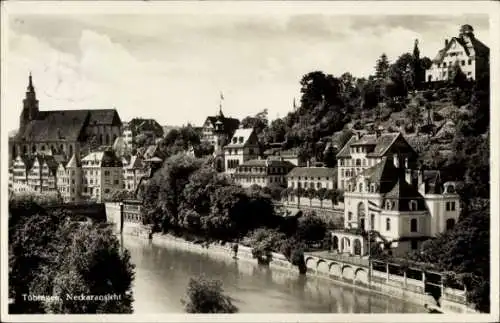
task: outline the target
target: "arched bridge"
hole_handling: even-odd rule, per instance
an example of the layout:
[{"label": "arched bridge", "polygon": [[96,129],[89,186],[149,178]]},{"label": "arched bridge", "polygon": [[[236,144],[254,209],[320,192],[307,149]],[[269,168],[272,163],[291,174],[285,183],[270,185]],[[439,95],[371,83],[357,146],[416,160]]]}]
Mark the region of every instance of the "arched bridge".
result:
[{"label": "arched bridge", "polygon": [[304,256],[308,272],[317,276],[330,278],[348,282],[354,284],[365,285],[369,285],[369,267],[364,265],[360,262],[359,264],[355,264],[335,259],[328,259],[316,256],[312,254],[305,254]]}]

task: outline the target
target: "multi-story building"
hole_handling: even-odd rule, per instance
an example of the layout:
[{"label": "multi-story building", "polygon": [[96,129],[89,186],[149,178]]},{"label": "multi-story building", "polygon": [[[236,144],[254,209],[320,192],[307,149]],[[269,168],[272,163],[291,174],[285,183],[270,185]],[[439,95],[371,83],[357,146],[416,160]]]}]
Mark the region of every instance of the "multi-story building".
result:
[{"label": "multi-story building", "polygon": [[123,163],[123,171],[124,185],[124,189],[128,191],[133,191],[135,192],[142,177],[146,175],[146,166],[142,157],[136,155],[128,157],[122,159]]},{"label": "multi-story building", "polygon": [[231,138],[236,130],[239,126],[240,122],[238,119],[225,117],[223,113],[221,108],[218,115],[214,116],[208,116],[202,127],[202,134],[201,139],[203,142],[207,142],[215,146],[216,142],[216,137],[214,132],[216,127],[216,122],[220,120],[223,124],[223,128],[227,138]]},{"label": "multi-story building", "polygon": [[474,36],[473,27],[469,25],[463,25],[460,29],[458,37],[453,37],[444,41],[444,47],[438,53],[432,62],[431,67],[425,72],[426,82],[445,81],[454,76],[454,70],[458,66],[468,79],[474,80],[484,72],[488,71],[489,67],[489,48]]},{"label": "multi-story building", "polygon": [[132,148],[133,146],[133,133],[128,123],[124,123],[123,126],[123,131],[122,135],[124,142],[124,144],[128,147]]},{"label": "multi-story building", "polygon": [[81,160],[82,170],[82,199],[102,202],[110,199],[115,192],[123,189],[123,165],[121,161],[111,149],[105,149],[107,150],[93,152],[86,156]]},{"label": "multi-story building", "polygon": [[[345,201],[344,222],[346,228],[357,229],[373,232],[379,242],[383,242],[386,247],[390,245],[390,252],[396,255],[402,255],[412,250],[417,250],[422,242],[454,226],[459,216],[459,197],[455,190],[455,184],[451,182],[442,183],[439,172],[416,171],[418,176],[414,176],[415,171],[407,169],[405,159],[396,154],[391,157],[383,157],[380,163],[365,170],[349,181],[344,197]],[[366,236],[342,232],[333,232],[334,248],[342,252],[355,250],[358,255],[366,254],[368,246]],[[351,248],[355,242],[358,248]]]},{"label": "multi-story building", "polygon": [[75,153],[67,163],[60,163],[58,169],[57,168],[58,175],[57,179],[58,183],[58,188],[64,203],[74,202],[78,202],[81,200],[82,188],[82,175],[81,162],[78,156]]},{"label": "multi-story building", "polygon": [[9,158],[13,159],[20,155],[33,155],[37,153],[49,155],[61,155],[68,160],[74,153],[79,154],[82,149],[88,150],[90,145],[111,145],[120,134],[122,125],[119,115],[115,109],[89,110],[62,110],[40,111],[31,75],[30,73],[26,96],[23,102],[23,107],[20,117],[19,129],[16,135],[9,140]]},{"label": "multi-story building", "polygon": [[255,159],[247,161],[242,164],[237,166],[234,175],[233,175],[235,182],[243,187],[249,187],[253,185],[264,187],[272,185],[278,185],[286,187],[287,183],[286,176],[295,166],[291,163],[278,157],[270,158],[265,159]]},{"label": "multi-story building", "polygon": [[401,133],[383,133],[377,130],[376,134],[367,134],[363,135],[358,132],[353,136],[349,140],[339,152],[337,156],[338,180],[338,189],[345,190],[347,185],[347,181],[359,174],[363,171],[380,163],[383,157],[397,155],[406,160],[410,164],[407,166],[412,166],[416,160],[417,154]]},{"label": "multi-story building", "polygon": [[46,155],[38,154],[33,156],[27,156],[23,157],[19,156],[13,161],[12,172],[12,189],[14,192],[25,191],[44,193],[57,191],[57,172],[58,162],[52,155]]},{"label": "multi-story building", "polygon": [[[310,203],[307,204],[318,206],[323,204],[324,201],[317,196],[315,196],[309,199],[306,196],[308,190],[314,190],[317,192],[322,189],[331,190],[337,189],[337,171],[335,168],[319,167],[296,167],[287,174],[287,188],[292,191],[302,190],[301,196],[299,196],[295,193],[288,194],[287,199],[287,204],[305,204],[304,201],[308,199]],[[325,203],[331,206],[331,202]]]},{"label": "multi-story building", "polygon": [[238,166],[243,164],[249,160],[259,158],[259,145],[257,136],[253,128],[240,128],[235,131],[234,134],[228,144],[223,147],[223,153],[225,161],[225,170],[226,174],[234,174]]}]

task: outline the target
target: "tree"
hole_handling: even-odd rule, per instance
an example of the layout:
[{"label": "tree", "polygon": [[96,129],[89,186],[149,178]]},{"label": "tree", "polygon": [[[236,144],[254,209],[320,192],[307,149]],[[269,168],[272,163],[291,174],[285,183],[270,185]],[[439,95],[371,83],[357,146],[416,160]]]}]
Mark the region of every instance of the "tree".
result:
[{"label": "tree", "polygon": [[[46,206],[36,204],[28,198],[14,197],[9,204],[9,295],[15,302],[9,306],[10,313],[131,313],[131,285],[133,278],[133,267],[127,254],[119,251],[119,242],[109,227],[96,224],[82,224],[72,221],[63,208],[51,208],[47,211]],[[98,301],[83,302],[79,301],[67,302],[65,294],[79,295],[79,293],[99,295],[114,294],[121,295],[121,299],[106,302]],[[30,302],[21,297],[24,295],[60,295],[63,302]]]},{"label": "tree", "polygon": [[310,202],[310,206],[312,206],[312,199],[314,199],[316,197],[317,193],[314,187],[309,187],[306,191],[305,193],[307,197],[308,197]]},{"label": "tree", "polygon": [[265,109],[252,117],[249,116],[245,118],[241,121],[241,126],[244,128],[253,128],[255,131],[257,135],[259,135],[267,128],[268,124],[268,111],[269,110]]},{"label": "tree", "polygon": [[386,54],[384,52],[377,61],[376,63],[375,70],[375,78],[379,80],[384,79],[387,77],[389,70],[390,65]]},{"label": "tree", "polygon": [[[127,250],[121,251],[120,245],[111,228],[107,226],[87,225],[87,224],[76,226],[67,223],[61,229],[67,245],[72,247],[62,249],[56,260],[59,265],[55,274],[53,285],[53,294],[59,296],[62,302],[50,302],[50,311],[57,313],[77,314],[100,313],[132,313],[132,284],[134,277],[134,266],[130,262],[130,256]],[[119,295],[119,299],[110,299],[105,301],[97,299],[80,302],[66,298],[66,295]]]},{"label": "tree", "polygon": [[297,233],[296,232],[297,237],[300,241],[309,242],[314,242],[323,240],[326,233],[326,225],[324,221],[317,216],[313,214],[309,215],[305,215],[298,220]]},{"label": "tree", "polygon": [[333,146],[329,146],[326,150],[325,155],[324,153],[323,161],[326,167],[332,168],[336,167],[337,161],[336,156],[337,152],[335,148]]},{"label": "tree", "polygon": [[405,110],[405,114],[408,119],[413,127],[414,128],[418,127],[417,126],[422,120],[421,114],[420,107],[416,105],[411,105]]},{"label": "tree", "polygon": [[300,206],[300,199],[303,195],[304,193],[304,189],[300,187],[298,187],[294,190],[294,194],[297,198],[297,203],[299,208]]},{"label": "tree", "polygon": [[238,310],[236,306],[232,304],[232,298],[224,294],[221,281],[217,280],[212,280],[202,276],[190,279],[187,289],[187,300],[180,300],[184,304],[186,313],[236,313]]},{"label": "tree", "polygon": [[321,204],[321,207],[323,207],[323,202],[328,196],[328,189],[324,188],[320,188],[317,193],[319,199]]}]

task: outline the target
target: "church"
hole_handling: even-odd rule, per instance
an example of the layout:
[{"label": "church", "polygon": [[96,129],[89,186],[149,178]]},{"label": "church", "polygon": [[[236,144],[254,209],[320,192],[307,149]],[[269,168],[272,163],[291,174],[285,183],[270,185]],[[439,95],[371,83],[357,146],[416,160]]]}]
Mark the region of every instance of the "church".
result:
[{"label": "church", "polygon": [[19,129],[16,135],[9,139],[9,161],[20,155],[26,155],[31,156],[36,154],[53,155],[60,155],[67,161],[75,154],[79,156],[90,151],[91,147],[102,146],[111,146],[116,138],[120,136],[122,129],[122,122],[117,111],[113,109],[56,110],[46,111],[40,111],[31,74],[30,74],[25,98],[23,102],[23,107],[20,117]]}]

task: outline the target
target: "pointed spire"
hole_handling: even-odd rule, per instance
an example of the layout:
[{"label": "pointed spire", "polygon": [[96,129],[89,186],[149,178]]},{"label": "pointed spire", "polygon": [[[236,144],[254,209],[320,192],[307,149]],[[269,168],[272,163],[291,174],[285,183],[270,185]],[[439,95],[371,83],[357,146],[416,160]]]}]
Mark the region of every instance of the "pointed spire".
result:
[{"label": "pointed spire", "polygon": [[29,77],[29,83],[27,88],[29,92],[34,92],[34,88],[32,80],[32,75],[30,70]]},{"label": "pointed spire", "polygon": [[418,59],[419,57],[420,52],[418,46],[419,42],[418,39],[415,39],[414,45],[414,49],[413,52],[414,58]]},{"label": "pointed spire", "polygon": [[222,91],[220,93],[219,111],[219,112],[218,116],[222,118],[224,117],[222,110],[222,102],[224,99],[224,97]]}]

